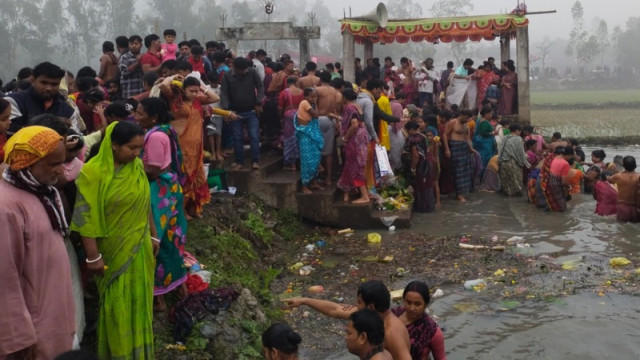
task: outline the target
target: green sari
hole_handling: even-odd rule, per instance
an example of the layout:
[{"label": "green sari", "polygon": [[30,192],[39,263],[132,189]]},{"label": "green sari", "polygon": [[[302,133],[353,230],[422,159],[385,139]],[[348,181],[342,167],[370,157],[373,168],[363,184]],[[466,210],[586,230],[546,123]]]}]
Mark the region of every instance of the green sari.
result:
[{"label": "green sari", "polygon": [[76,182],[78,191],[71,228],[82,236],[96,239],[98,247],[108,268],[97,281],[100,298],[98,329],[97,352],[100,359],[153,359],[153,292],[155,261],[151,245],[149,221],[150,197],[150,188],[141,160],[137,158],[115,170],[111,139],[111,134],[116,123],[112,123],[107,129],[98,155],[85,164]]}]

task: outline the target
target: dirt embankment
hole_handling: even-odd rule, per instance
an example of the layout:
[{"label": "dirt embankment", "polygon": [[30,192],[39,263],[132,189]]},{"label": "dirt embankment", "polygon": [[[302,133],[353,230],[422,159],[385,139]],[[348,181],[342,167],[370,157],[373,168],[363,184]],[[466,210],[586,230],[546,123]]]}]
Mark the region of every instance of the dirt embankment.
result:
[{"label": "dirt embankment", "polygon": [[[505,239],[473,238],[467,236],[435,238],[408,232],[397,234],[384,232],[382,244],[369,244],[363,236],[345,237],[329,230],[319,244],[302,240],[298,241],[298,252],[289,260],[292,267],[285,275],[274,282],[272,289],[281,300],[293,296],[308,296],[342,303],[355,304],[356,289],[362,281],[373,279],[380,279],[392,290],[401,290],[411,280],[423,280],[430,286],[432,293],[441,287],[445,292],[462,290],[465,281],[482,278],[486,284],[475,287],[468,291],[481,291],[486,299],[495,302],[497,308],[504,312],[516,307],[523,301],[554,301],[561,297],[581,291],[593,291],[598,293],[617,292],[639,295],[638,280],[640,275],[631,265],[619,268],[612,267],[606,258],[585,258],[564,263],[556,259],[564,254],[538,255],[526,244],[507,244]],[[287,312],[286,320],[302,335],[307,359],[323,359],[328,355],[344,349],[344,323],[327,317],[304,307]],[[299,261],[314,268],[308,276],[301,276],[295,265]],[[503,248],[505,250],[470,250],[461,248],[461,244]],[[458,311],[469,311],[463,303]],[[640,264],[640,258],[629,259],[636,264]],[[323,286],[323,292],[317,293],[317,285]]]}]

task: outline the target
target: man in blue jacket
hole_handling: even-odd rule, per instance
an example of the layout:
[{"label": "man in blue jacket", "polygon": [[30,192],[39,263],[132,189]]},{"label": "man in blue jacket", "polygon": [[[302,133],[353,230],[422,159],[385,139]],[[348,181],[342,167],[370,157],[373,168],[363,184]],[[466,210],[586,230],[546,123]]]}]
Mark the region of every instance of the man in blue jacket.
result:
[{"label": "man in blue jacket", "polygon": [[74,109],[66,103],[65,99],[59,92],[60,83],[66,72],[56,65],[49,62],[44,62],[37,65],[33,70],[33,78],[32,85],[26,92],[18,92],[9,94],[5,99],[11,103],[11,124],[7,133],[10,136],[27,125],[29,120],[34,117],[45,113],[55,115],[63,118],[70,119],[74,113]]}]

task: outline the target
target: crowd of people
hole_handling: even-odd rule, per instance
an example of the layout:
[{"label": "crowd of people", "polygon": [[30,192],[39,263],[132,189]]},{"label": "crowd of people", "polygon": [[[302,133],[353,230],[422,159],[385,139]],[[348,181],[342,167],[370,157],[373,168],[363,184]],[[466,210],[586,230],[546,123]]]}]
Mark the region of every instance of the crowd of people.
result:
[{"label": "crowd of people", "polygon": [[[385,153],[390,168],[405,177],[413,190],[413,211],[434,212],[444,194],[463,202],[476,189],[529,197],[531,202],[549,211],[564,211],[569,194],[593,191],[599,215],[614,214],[624,221],[638,221],[635,201],[638,182],[634,158],[627,157],[606,166],[604,151],[595,151],[588,166],[578,144],[555,135],[549,144],[529,126],[522,127],[505,116],[515,112],[517,78],[513,61],[506,61],[499,71],[490,58],[475,70],[469,58],[455,69],[451,61],[440,75],[434,70],[433,59],[427,59],[416,68],[404,57],[398,69],[389,57],[382,66],[370,58],[363,69],[357,61],[355,83],[345,80],[339,62],[320,70],[315,62],[307,62],[301,72],[287,54],[273,62],[262,49],[237,57],[221,43],[210,41],[203,47],[196,39],[175,44],[176,31],[165,30],[163,43],[158,35],[121,37],[104,43],[98,72],[88,65],[74,74],[48,62],[20,70],[16,79],[2,89],[7,95],[0,100],[0,143],[1,147],[0,222],[7,235],[0,245],[0,277],[5,285],[0,328],[10,330],[0,337],[0,358],[49,359],[80,345],[84,327],[84,295],[89,275],[94,275],[100,298],[97,328],[97,354],[99,358],[154,358],[152,312],[166,310],[162,295],[172,292],[185,299],[187,272],[183,260],[189,220],[200,216],[211,196],[203,163],[223,164],[225,158],[232,157],[231,171],[246,169],[244,144],[250,143],[250,169],[260,169],[260,145],[268,144],[284,155],[284,170],[299,171],[302,192],[307,194],[336,182],[345,202],[368,204],[374,195]],[[348,349],[362,358],[424,359],[431,352],[436,360],[446,359],[442,331],[425,313],[430,291],[424,282],[412,282],[404,292],[404,308],[390,310],[389,293],[383,283],[369,281],[358,289],[358,306],[352,307],[311,299],[295,298],[287,301],[291,307],[306,305],[330,316],[349,320],[346,338]],[[277,359],[277,353],[292,354],[300,340],[283,324],[264,334],[265,357]]]}]

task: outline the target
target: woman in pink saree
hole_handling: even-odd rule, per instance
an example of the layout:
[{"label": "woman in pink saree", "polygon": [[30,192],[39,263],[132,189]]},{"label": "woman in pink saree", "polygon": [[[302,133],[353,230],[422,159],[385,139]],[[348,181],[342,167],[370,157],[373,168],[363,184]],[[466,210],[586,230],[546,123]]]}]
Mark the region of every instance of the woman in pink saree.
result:
[{"label": "woman in pink saree", "polygon": [[349,195],[351,191],[357,189],[360,193],[360,197],[352,202],[355,204],[369,203],[369,199],[364,170],[367,158],[369,141],[368,138],[368,133],[364,124],[362,110],[355,102],[358,94],[352,89],[348,88],[343,91],[343,97],[344,105],[341,119],[341,135],[344,145],[345,162],[342,173],[337,185],[344,193],[344,202],[350,201]]},{"label": "woman in pink saree", "polygon": [[510,115],[514,114],[515,106],[515,102],[517,94],[517,75],[515,72],[515,66],[511,63],[507,62],[505,65],[507,69],[507,73],[503,77],[501,81],[501,95],[499,103],[499,115]]}]

